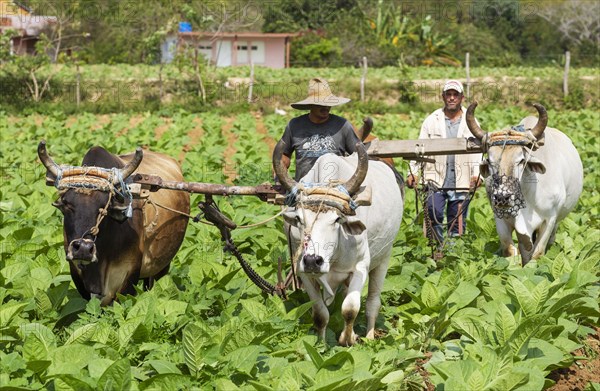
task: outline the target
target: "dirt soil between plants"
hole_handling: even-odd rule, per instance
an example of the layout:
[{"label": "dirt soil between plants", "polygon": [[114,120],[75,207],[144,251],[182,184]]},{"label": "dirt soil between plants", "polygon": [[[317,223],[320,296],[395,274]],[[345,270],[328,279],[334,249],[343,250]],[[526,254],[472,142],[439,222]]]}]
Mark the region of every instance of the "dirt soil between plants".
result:
[{"label": "dirt soil between plants", "polygon": [[548,389],[551,391],[584,391],[589,383],[600,383],[600,328],[596,327],[596,332],[588,337],[584,346],[573,353],[575,356],[586,357],[588,359],[577,360],[568,368],[559,369],[552,372],[548,377],[557,383]]}]

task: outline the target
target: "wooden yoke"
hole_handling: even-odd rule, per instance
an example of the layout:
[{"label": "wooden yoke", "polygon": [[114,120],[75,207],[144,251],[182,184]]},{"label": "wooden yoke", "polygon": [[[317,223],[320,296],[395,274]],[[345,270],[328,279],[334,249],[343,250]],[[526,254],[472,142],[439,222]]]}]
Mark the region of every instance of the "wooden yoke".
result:
[{"label": "wooden yoke", "polygon": [[448,155],[482,153],[483,149],[480,140],[472,137],[468,139],[461,138],[439,139],[398,140],[382,140],[376,139],[372,141],[368,147],[367,152],[370,156],[374,156],[386,158],[390,157],[401,157],[408,160],[420,160],[425,156]]}]

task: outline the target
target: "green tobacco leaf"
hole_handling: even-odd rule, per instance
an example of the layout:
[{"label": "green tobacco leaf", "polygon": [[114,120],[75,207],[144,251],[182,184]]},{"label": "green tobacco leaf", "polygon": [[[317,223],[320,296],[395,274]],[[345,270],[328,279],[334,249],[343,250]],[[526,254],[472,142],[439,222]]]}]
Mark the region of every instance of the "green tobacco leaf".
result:
[{"label": "green tobacco leaf", "polygon": [[27,303],[20,303],[12,301],[2,305],[0,309],[0,327],[4,327],[8,326],[11,321],[29,304]]},{"label": "green tobacco leaf", "polygon": [[72,344],[58,347],[51,352],[50,357],[52,363],[48,370],[48,375],[70,374],[77,377],[81,373],[81,369],[87,366],[92,361],[97,359],[94,348],[90,346],[79,344]]},{"label": "green tobacco leaf", "polygon": [[189,323],[185,328],[183,332],[183,338],[182,343],[185,363],[193,376],[197,376],[197,375],[204,365],[203,358],[204,348],[210,341],[209,337],[206,333],[205,329],[193,323]]},{"label": "green tobacco leaf", "polygon": [[541,312],[549,296],[549,281],[544,279],[539,283],[535,287],[532,292],[532,298],[535,303],[535,312],[537,313]]},{"label": "green tobacco leaf", "polygon": [[260,354],[261,353],[267,350],[264,346],[254,345],[243,347],[235,350],[229,354],[226,358],[228,362],[228,365],[232,367],[235,371],[251,375],[251,373],[256,364],[257,359]]},{"label": "green tobacco leaf", "polygon": [[53,306],[51,301],[46,292],[40,290],[38,291],[37,291],[34,297],[36,305],[37,312],[41,314],[48,315],[49,315],[51,310],[53,310]]},{"label": "green tobacco leaf", "polygon": [[454,316],[451,321],[452,327],[462,334],[466,336],[475,342],[487,343],[486,324],[478,317],[472,316]]},{"label": "green tobacco leaf", "polygon": [[56,338],[50,329],[43,325],[35,323],[20,326],[21,333],[24,335],[25,341],[23,348],[23,356],[26,361],[35,361],[46,360],[50,357],[50,353],[56,348]]},{"label": "green tobacco leaf", "polygon": [[486,386],[483,390],[496,391],[507,391],[519,389],[517,388],[523,385],[525,390],[530,389],[532,390],[537,388],[527,388],[529,381],[529,374],[525,371],[512,368],[510,370],[506,371],[494,379],[489,383]]},{"label": "green tobacco leaf", "polygon": [[422,287],[421,294],[422,303],[423,302],[427,308],[432,309],[436,308],[440,304],[440,295],[435,285],[429,281],[425,281]]},{"label": "green tobacco leaf", "polygon": [[509,339],[512,335],[516,328],[516,322],[514,316],[505,304],[500,304],[496,313],[495,318],[496,336],[500,345],[504,345]]},{"label": "green tobacco leaf", "polygon": [[143,327],[145,316],[142,315],[135,318],[128,319],[128,320],[120,324],[118,331],[119,345],[121,349],[125,348],[129,342],[134,336],[140,327]]},{"label": "green tobacco leaf", "polygon": [[508,342],[508,344],[514,355],[524,356],[527,352],[527,346],[531,338],[535,337],[539,330],[546,322],[548,315],[540,314],[524,320],[517,328]]},{"label": "green tobacco leaf", "polygon": [[150,360],[146,362],[159,374],[170,374],[168,373],[177,374],[181,374],[181,372],[175,364],[171,362],[163,360]]},{"label": "green tobacco leaf", "polygon": [[58,375],[54,380],[54,389],[57,391],[91,391],[95,389],[84,380],[80,379],[73,375]]},{"label": "green tobacco leaf", "polygon": [[514,277],[510,277],[507,284],[508,290],[509,293],[512,297],[519,305],[525,316],[529,317],[533,316],[536,312],[537,307],[536,302],[532,299],[532,295],[528,288],[524,285],[521,281]]},{"label": "green tobacco leaf", "polygon": [[97,389],[104,390],[129,390],[131,386],[131,368],[129,360],[130,359],[124,358],[114,362],[111,366],[107,368],[98,381]]},{"label": "green tobacco leaf", "polygon": [[532,338],[528,346],[526,361],[532,365],[537,367],[543,371],[549,369],[559,363],[563,360],[563,352],[552,344],[546,341],[534,338]]},{"label": "green tobacco leaf", "polygon": [[321,365],[315,377],[315,389],[320,390],[327,390],[346,382],[346,381],[351,379],[354,372],[354,363],[352,355],[346,351],[341,351],[324,361]]},{"label": "green tobacco leaf", "polygon": [[84,343],[90,341],[98,327],[98,323],[91,323],[83,326],[75,330],[63,345],[68,345],[72,343]]},{"label": "green tobacco leaf", "polygon": [[304,346],[312,362],[318,370],[320,368],[324,361],[323,357],[322,357],[316,349],[306,341],[303,341]]},{"label": "green tobacco leaf", "polygon": [[308,302],[300,305],[292,309],[285,315],[285,319],[297,321],[298,320],[308,311],[309,311],[312,306],[312,302]]},{"label": "green tobacco leaf", "polygon": [[405,376],[404,371],[402,370],[397,370],[389,373],[381,379],[381,383],[385,384],[389,384],[400,383],[404,380]]},{"label": "green tobacco leaf", "polygon": [[450,296],[448,297],[447,301],[450,306],[448,313],[448,317],[452,316],[456,311],[465,307],[478,297],[480,291],[477,287],[470,283],[466,281],[461,281],[458,286]]}]

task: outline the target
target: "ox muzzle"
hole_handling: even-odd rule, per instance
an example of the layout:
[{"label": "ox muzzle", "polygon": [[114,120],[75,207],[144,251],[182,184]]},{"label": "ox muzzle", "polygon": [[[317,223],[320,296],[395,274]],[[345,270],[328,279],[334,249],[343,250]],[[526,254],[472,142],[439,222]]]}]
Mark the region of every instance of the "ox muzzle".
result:
[{"label": "ox muzzle", "polygon": [[67,260],[72,262],[81,269],[85,266],[89,264],[98,262],[96,247],[95,243],[92,239],[80,238],[73,240],[69,243],[66,256]]},{"label": "ox muzzle", "polygon": [[514,177],[495,173],[491,178],[491,185],[487,187],[488,196],[491,202],[492,208],[496,217],[503,219],[503,218],[514,217],[518,214],[519,210],[525,207],[525,200],[520,186],[519,179]]}]

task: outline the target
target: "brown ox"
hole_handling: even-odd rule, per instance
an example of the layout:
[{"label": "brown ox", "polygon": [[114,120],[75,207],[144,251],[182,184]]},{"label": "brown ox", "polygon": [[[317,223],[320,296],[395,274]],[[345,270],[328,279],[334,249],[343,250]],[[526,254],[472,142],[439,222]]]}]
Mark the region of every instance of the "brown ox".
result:
[{"label": "brown ox", "polygon": [[82,167],[59,166],[50,158],[43,140],[38,147],[38,156],[47,169],[47,181],[54,183],[59,191],[59,199],[53,204],[64,214],[64,246],[72,278],[79,292],[84,298],[99,297],[103,306],[111,303],[118,293],[135,294],[134,286],[141,277],[146,288],[151,287],[153,281],[167,273],[171,262],[183,240],[188,221],[187,217],[164,208],[162,206],[188,214],[190,209],[190,197],[188,193],[163,190],[151,193],[148,199],[131,199],[124,183],[136,171],[158,175],[166,180],[183,181],[182,172],[176,161],[169,157],[148,151],[142,153],[140,148],[133,154],[116,156],[99,147],[92,147],[83,158]]}]

